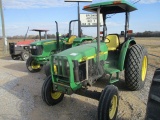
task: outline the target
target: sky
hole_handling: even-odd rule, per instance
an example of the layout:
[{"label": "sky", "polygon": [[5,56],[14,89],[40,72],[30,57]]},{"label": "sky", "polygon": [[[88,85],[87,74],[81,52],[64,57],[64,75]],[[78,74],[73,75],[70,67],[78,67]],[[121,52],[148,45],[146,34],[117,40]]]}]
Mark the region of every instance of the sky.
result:
[{"label": "sky", "polygon": [[[69,22],[70,20],[74,20],[78,18],[77,11],[77,3],[75,2],[64,2],[64,0],[2,0],[3,10],[4,14],[5,26],[6,36],[23,35],[25,36],[28,26],[30,30],[33,29],[45,29],[49,30],[48,34],[55,34],[56,32],[56,28],[55,21],[57,21],[59,25],[59,32],[60,34],[64,34],[68,33],[69,26]],[[160,13],[159,15],[160,7],[160,0],[127,0],[132,3],[139,1],[139,2],[135,4],[138,10],[131,12],[130,17],[130,29],[134,31],[132,32],[156,31],[160,31]],[[122,14],[116,14],[106,20],[107,27],[108,33],[119,33],[124,30],[124,27],[125,15],[121,13]],[[92,36],[96,36],[96,28],[94,27],[83,27],[82,29],[84,34]],[[90,2],[82,2],[84,3],[80,3],[80,13],[88,13],[84,11],[83,10],[83,6],[91,4]],[[78,29],[77,24],[78,23],[73,23],[72,28],[72,34],[77,34]],[[93,0],[92,3],[102,2],[105,1],[109,1],[107,0]],[[34,35],[39,33],[37,33],[29,30],[28,34],[30,35],[34,34]],[[0,28],[0,36],[2,36],[2,31],[1,27]],[[1,20],[0,21],[0,26],[1,26]]]}]

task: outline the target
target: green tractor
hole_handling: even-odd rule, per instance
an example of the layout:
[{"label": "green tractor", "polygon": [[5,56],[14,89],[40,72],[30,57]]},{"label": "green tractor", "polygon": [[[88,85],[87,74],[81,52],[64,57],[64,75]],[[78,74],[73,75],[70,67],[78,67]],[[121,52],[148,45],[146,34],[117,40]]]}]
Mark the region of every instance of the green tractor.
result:
[{"label": "green tractor", "polygon": [[[116,119],[118,108],[119,101],[118,88],[112,84],[119,81],[119,73],[124,71],[125,75],[125,82],[128,89],[133,90],[138,90],[144,87],[145,80],[147,72],[148,61],[148,57],[146,49],[142,46],[137,44],[136,43],[133,37],[128,37],[129,25],[129,13],[135,10],[137,10],[135,6],[131,4],[124,0],[102,2],[85,6],[84,6],[83,10],[97,13],[97,42],[86,44],[68,49],[61,52],[57,54],[52,55],[50,59],[51,75],[47,77],[42,87],[42,98],[45,103],[50,106],[55,105],[62,101],[64,97],[64,94],[70,95],[74,93],[87,96],[86,92],[88,87],[93,85],[98,80],[105,74],[109,74],[109,78],[106,82],[106,84],[109,83],[104,89],[103,91],[99,93],[99,97],[94,99],[99,100],[98,111],[98,120],[112,120]],[[118,13],[125,13],[125,20],[124,42],[120,44],[119,35],[117,34],[112,34],[106,35],[106,16],[109,14],[116,14]],[[100,41],[100,13],[103,17],[103,39],[104,40]]]},{"label": "green tractor", "polygon": [[[49,74],[47,69],[51,69],[50,68],[47,63],[49,60],[49,56],[56,53],[60,51],[62,51],[71,47],[72,47],[72,45],[75,46],[80,44],[84,42],[85,41],[91,41],[94,39],[91,37],[83,37],[78,38],[74,35],[71,35],[71,23],[79,20],[71,20],[69,24],[69,31],[68,36],[60,39],[59,36],[58,28],[58,24],[55,20],[56,24],[56,30],[57,28],[56,36],[56,40],[50,40],[52,39],[47,40],[34,42],[30,44],[30,51],[31,55],[30,56],[26,62],[26,66],[29,71],[32,72],[38,72],[42,69],[43,65],[47,65],[45,67],[45,72],[47,76]],[[75,41],[74,45],[73,44],[73,43],[74,39]]]}]

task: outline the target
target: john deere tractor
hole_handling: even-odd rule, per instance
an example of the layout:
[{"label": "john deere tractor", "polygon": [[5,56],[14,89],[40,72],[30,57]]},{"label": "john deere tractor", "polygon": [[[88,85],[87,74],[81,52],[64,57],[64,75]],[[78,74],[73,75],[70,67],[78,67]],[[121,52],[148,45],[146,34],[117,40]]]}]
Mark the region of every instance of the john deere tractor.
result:
[{"label": "john deere tractor", "polygon": [[[125,82],[128,89],[133,90],[138,90],[144,87],[145,80],[147,72],[148,58],[146,49],[142,46],[136,43],[133,37],[128,37],[129,25],[129,13],[133,11],[137,10],[135,6],[131,4],[124,0],[116,0],[110,1],[97,3],[86,6],[82,9],[84,10],[97,13],[97,42],[95,43],[86,44],[68,49],[57,54],[52,55],[50,59],[51,75],[47,77],[42,87],[42,98],[46,104],[50,106],[55,105],[59,103],[63,100],[65,94],[70,95],[74,93],[81,95],[83,95],[85,89],[86,92],[88,87],[93,85],[100,78],[105,74],[109,74],[109,79],[106,79],[106,84],[109,83],[100,94],[97,100],[99,100],[98,111],[98,120],[112,120],[116,119],[118,109],[119,99],[118,92],[118,88],[112,84],[119,81],[119,73],[124,71],[125,75]],[[124,42],[120,43],[119,36],[118,34],[111,34],[107,35],[105,34],[107,29],[106,16],[110,14],[116,14],[118,13],[125,13],[125,20]],[[103,17],[103,39],[104,40],[100,41],[100,13]]]},{"label": "john deere tractor", "polygon": [[47,63],[49,60],[50,55],[62,51],[71,47],[72,47],[74,39],[75,41],[75,42],[74,46],[79,45],[85,41],[91,41],[94,39],[91,37],[81,37],[77,38],[77,36],[73,35],[71,35],[71,23],[76,21],[78,20],[71,20],[69,24],[69,33],[67,37],[64,37],[60,39],[59,36],[58,28],[58,24],[56,21],[56,30],[57,28],[56,36],[56,40],[50,40],[40,41],[34,42],[30,44],[30,52],[31,54],[26,63],[26,65],[27,69],[31,72],[39,72],[42,68],[43,65],[46,65],[45,70],[46,75],[50,74],[50,71],[47,70],[51,68],[49,67],[48,67]]}]

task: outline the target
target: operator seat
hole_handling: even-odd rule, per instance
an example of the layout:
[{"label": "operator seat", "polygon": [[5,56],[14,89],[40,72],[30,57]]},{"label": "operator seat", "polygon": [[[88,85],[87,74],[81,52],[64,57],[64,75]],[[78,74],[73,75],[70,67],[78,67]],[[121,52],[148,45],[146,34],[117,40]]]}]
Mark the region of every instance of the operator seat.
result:
[{"label": "operator seat", "polygon": [[118,34],[111,34],[107,35],[107,36],[105,40],[106,45],[108,46],[108,50],[110,51],[114,51],[118,49],[117,48],[120,46],[120,42]]},{"label": "operator seat", "polygon": [[65,44],[72,44],[74,40],[76,37],[75,35],[72,35],[69,39]]}]

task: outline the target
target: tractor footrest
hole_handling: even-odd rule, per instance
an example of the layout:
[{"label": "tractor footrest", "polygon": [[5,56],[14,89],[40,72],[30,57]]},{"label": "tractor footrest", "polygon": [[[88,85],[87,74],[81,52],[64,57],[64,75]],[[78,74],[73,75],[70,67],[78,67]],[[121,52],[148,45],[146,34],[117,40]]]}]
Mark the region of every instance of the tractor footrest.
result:
[{"label": "tractor footrest", "polygon": [[112,84],[119,81],[119,79],[111,79],[110,82]]},{"label": "tractor footrest", "polygon": [[[105,71],[105,73],[110,75],[110,76],[109,80],[111,84],[115,83],[115,82],[119,81],[119,74],[120,70],[116,68],[106,68]],[[116,73],[116,78],[114,78],[112,77],[114,73],[115,75]]]},{"label": "tractor footrest", "polygon": [[105,71],[106,74],[113,74],[119,72],[120,72],[120,70],[116,68],[106,68]]}]

